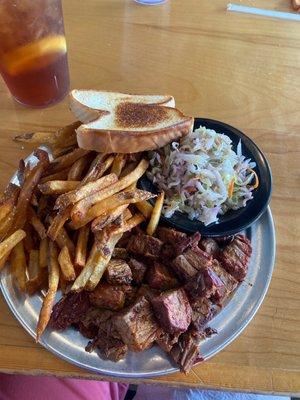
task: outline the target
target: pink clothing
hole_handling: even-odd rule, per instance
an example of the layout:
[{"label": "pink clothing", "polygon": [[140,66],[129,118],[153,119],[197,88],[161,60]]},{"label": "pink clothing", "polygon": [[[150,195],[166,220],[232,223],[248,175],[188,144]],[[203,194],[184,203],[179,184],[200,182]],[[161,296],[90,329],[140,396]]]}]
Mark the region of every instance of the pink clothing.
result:
[{"label": "pink clothing", "polygon": [[61,379],[52,377],[16,375],[0,374],[0,400],[54,400],[58,399],[71,400],[124,400],[128,388],[127,384],[96,381],[75,379]]}]

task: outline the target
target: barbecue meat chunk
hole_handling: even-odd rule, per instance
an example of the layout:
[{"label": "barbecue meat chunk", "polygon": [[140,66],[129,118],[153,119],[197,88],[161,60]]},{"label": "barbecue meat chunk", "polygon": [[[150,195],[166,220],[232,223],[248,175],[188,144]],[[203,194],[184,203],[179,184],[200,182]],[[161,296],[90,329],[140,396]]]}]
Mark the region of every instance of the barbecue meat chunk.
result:
[{"label": "barbecue meat chunk", "polygon": [[81,318],[78,324],[78,328],[82,335],[91,339],[98,335],[99,327],[105,325],[110,318],[113,314],[113,312],[109,310],[102,309],[91,307]]},{"label": "barbecue meat chunk", "polygon": [[178,285],[178,282],[176,278],[171,274],[166,266],[160,263],[156,262],[154,262],[153,266],[149,268],[148,267],[147,276],[147,281],[148,285],[152,288],[161,290],[161,291],[174,288]]},{"label": "barbecue meat chunk", "polygon": [[156,234],[159,239],[165,243],[172,244],[170,245],[175,245],[183,240],[187,239],[187,235],[184,233],[171,228],[162,227],[158,227],[156,231]]},{"label": "barbecue meat chunk", "polygon": [[217,307],[208,299],[204,297],[202,297],[190,302],[192,309],[192,324],[194,328],[200,331],[202,331],[207,322],[212,319],[212,317],[216,314],[217,310]]},{"label": "barbecue meat chunk", "polygon": [[200,354],[200,350],[199,346],[200,342],[203,338],[203,334],[202,334],[195,330],[191,329],[187,332],[182,334],[179,339],[178,343],[174,345],[170,353],[171,356],[180,368],[182,372],[188,373],[196,362],[203,361],[203,359]]},{"label": "barbecue meat chunk", "polygon": [[130,350],[137,351],[141,351],[150,348],[158,336],[159,332],[159,327],[154,317],[150,302],[145,297],[141,297],[131,306],[118,315],[114,317],[114,324],[123,342],[127,345]]},{"label": "barbecue meat chunk", "polygon": [[78,293],[74,292],[71,292],[66,295],[62,297],[60,301],[54,305],[50,320],[50,325],[53,329],[58,330],[63,330],[75,323],[78,323],[83,315],[87,312],[90,307],[89,296],[87,292],[83,291]]},{"label": "barbecue meat chunk", "polygon": [[199,271],[200,270],[204,268],[210,267],[212,263],[212,257],[204,251],[197,247],[192,248],[194,249],[190,249],[185,252],[184,255],[188,263],[194,268]]},{"label": "barbecue meat chunk", "polygon": [[152,299],[151,301],[155,314],[155,315],[163,329],[168,333],[182,332],[186,331],[191,321],[192,310],[187,297],[183,289],[176,289],[178,290],[167,291]]},{"label": "barbecue meat chunk", "polygon": [[123,308],[125,300],[125,294],[121,287],[117,285],[113,286],[106,283],[99,283],[93,291],[89,293],[89,299],[91,304],[96,307],[102,308],[106,308],[112,310],[117,310]]},{"label": "barbecue meat chunk", "polygon": [[151,288],[149,285],[144,284],[140,286],[137,292],[137,296],[144,297],[142,296],[146,297],[147,300],[151,301],[151,299],[159,295],[160,293],[160,291],[156,289]]},{"label": "barbecue meat chunk", "polygon": [[125,296],[125,306],[127,306],[132,303],[135,299],[137,295],[137,292],[138,288],[131,285],[120,285],[120,289],[124,292]]},{"label": "barbecue meat chunk", "polygon": [[139,233],[139,234],[131,236],[127,245],[127,250],[135,254],[137,254],[146,257],[154,258],[154,259],[159,257],[162,248],[163,242],[160,240],[154,237],[147,235]]},{"label": "barbecue meat chunk", "polygon": [[122,284],[130,284],[132,280],[132,272],[128,264],[124,260],[120,259],[114,259],[109,262],[109,263],[105,271],[104,275],[108,283],[113,285]]},{"label": "barbecue meat chunk", "polygon": [[178,332],[173,334],[167,333],[162,330],[160,335],[156,341],[156,342],[165,352],[169,353],[174,345],[175,344],[177,343],[181,333]]},{"label": "barbecue meat chunk", "polygon": [[195,300],[201,297],[205,297],[209,299],[214,299],[216,303],[219,303],[226,293],[226,289],[224,284],[215,272],[210,268],[205,268],[200,270],[196,276],[185,285],[185,290],[189,298],[190,299]]},{"label": "barbecue meat chunk", "polygon": [[126,260],[128,259],[128,253],[126,248],[119,247],[115,247],[113,251],[112,257],[115,258]]},{"label": "barbecue meat chunk", "polygon": [[192,249],[197,248],[199,242],[201,238],[201,236],[199,232],[197,232],[192,235],[187,237],[186,238],[181,240],[180,242],[176,244],[175,249],[176,255],[178,255],[182,254],[188,250],[188,249]]},{"label": "barbecue meat chunk", "polygon": [[210,255],[216,258],[220,250],[219,246],[216,240],[215,240],[211,238],[205,238],[200,241],[199,246],[203,251]]},{"label": "barbecue meat chunk", "polygon": [[197,273],[198,272],[186,259],[184,255],[178,255],[173,261],[171,265],[174,272],[178,277],[180,279],[185,282],[189,280],[194,277]]},{"label": "barbecue meat chunk", "polygon": [[109,337],[100,332],[99,333],[92,342],[89,342],[85,349],[87,352],[91,352],[97,348],[98,348],[100,354],[103,358],[108,359],[114,362],[116,362],[124,358],[129,348],[120,340],[113,337]]},{"label": "barbecue meat chunk", "polygon": [[226,289],[226,293],[224,296],[223,300],[229,296],[236,288],[238,284],[237,280],[225,270],[219,262],[215,259],[214,259],[211,266],[211,269],[216,273],[223,283]]},{"label": "barbecue meat chunk", "polygon": [[237,235],[230,244],[227,245],[220,253],[218,258],[221,262],[226,271],[230,273],[237,281],[241,282],[245,277],[247,273],[248,267],[249,262],[252,251],[251,243],[249,239],[243,235]]},{"label": "barbecue meat chunk", "polygon": [[134,258],[130,258],[129,262],[128,263],[130,267],[131,270],[134,283],[138,285],[142,283],[147,269],[147,265],[145,263]]}]

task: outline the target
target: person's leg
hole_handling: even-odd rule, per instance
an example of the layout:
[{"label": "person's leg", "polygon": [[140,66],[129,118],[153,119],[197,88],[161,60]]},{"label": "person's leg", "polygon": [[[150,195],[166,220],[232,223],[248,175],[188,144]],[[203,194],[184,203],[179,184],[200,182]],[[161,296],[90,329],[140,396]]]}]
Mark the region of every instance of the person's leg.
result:
[{"label": "person's leg", "polygon": [[71,400],[124,400],[128,385],[108,382],[104,382],[88,380],[72,379],[62,379],[51,377],[16,375],[0,374],[0,400],[54,400],[58,399]]}]

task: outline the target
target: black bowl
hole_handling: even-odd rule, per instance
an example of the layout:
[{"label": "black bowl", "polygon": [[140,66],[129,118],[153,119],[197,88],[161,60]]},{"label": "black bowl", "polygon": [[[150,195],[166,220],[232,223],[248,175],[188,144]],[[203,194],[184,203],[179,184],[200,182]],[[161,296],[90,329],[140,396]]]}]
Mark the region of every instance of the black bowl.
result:
[{"label": "black bowl", "polygon": [[[253,191],[253,199],[248,201],[245,207],[235,210],[231,210],[225,213],[225,215],[219,217],[219,221],[206,226],[202,222],[188,219],[187,214],[176,211],[172,217],[168,218],[161,216],[161,222],[182,231],[189,233],[193,233],[199,231],[203,236],[212,237],[232,235],[237,233],[245,229],[259,219],[266,209],[270,200],[272,189],[272,179],[270,167],[265,157],[253,141],[239,130],[222,122],[210,119],[200,118],[195,118],[194,129],[198,129],[201,125],[220,133],[226,134],[232,140],[234,152],[235,151],[240,139],[242,144],[242,151],[243,155],[255,162],[256,166],[255,170],[258,176],[260,184],[258,188]],[[157,187],[144,175],[139,182],[139,187],[157,194]],[[153,204],[154,200],[149,201]]]}]

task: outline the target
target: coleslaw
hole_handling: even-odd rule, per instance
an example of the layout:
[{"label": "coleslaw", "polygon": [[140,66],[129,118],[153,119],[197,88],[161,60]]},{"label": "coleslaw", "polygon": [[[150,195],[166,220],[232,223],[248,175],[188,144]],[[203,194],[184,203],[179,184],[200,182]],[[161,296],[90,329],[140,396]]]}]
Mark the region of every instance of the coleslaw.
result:
[{"label": "coleslaw", "polygon": [[253,169],[257,165],[242,155],[242,149],[241,140],[238,144],[236,152],[232,149],[232,141],[228,136],[216,132],[201,125],[200,127],[186,136],[179,142],[173,142],[158,151],[150,151],[150,168],[147,174],[149,179],[161,190],[165,192],[165,200],[163,211],[165,217],[170,218],[176,210],[187,214],[190,220],[196,219],[207,225],[218,221],[218,217],[231,209],[236,210],[245,206],[247,202],[253,198],[253,190],[259,184],[257,175]]}]

